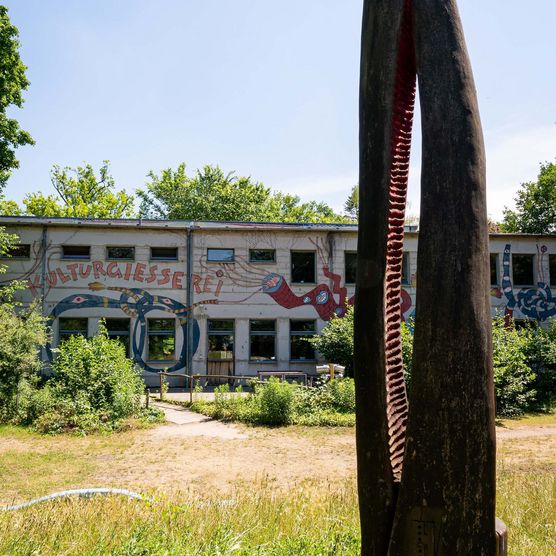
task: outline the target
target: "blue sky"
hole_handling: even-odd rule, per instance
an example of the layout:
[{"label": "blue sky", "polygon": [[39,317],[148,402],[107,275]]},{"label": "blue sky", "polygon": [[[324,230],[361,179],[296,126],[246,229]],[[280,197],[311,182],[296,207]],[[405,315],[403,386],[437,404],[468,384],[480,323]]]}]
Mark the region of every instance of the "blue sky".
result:
[{"label": "blue sky", "polygon": [[[52,192],[48,173],[53,164],[74,166],[85,161],[98,166],[105,159],[109,159],[118,185],[131,191],[144,185],[148,171],[177,166],[183,160],[191,171],[205,163],[218,164],[225,170],[248,175],[270,187],[295,193],[303,198],[326,201],[339,210],[357,178],[357,99],[360,28],[362,0],[283,0],[279,2],[249,0],[4,0],[11,18],[20,31],[21,52],[31,83],[23,110],[12,112],[38,144],[18,150],[21,167],[7,184],[6,197],[20,201],[28,191]],[[555,0],[489,0],[462,0],[460,7],[476,81],[487,148],[489,214],[500,219],[504,205],[511,206],[519,182],[535,179],[540,161],[556,160],[556,37],[553,26],[556,16]],[[413,152],[409,195],[412,213],[419,210],[419,140]]]}]

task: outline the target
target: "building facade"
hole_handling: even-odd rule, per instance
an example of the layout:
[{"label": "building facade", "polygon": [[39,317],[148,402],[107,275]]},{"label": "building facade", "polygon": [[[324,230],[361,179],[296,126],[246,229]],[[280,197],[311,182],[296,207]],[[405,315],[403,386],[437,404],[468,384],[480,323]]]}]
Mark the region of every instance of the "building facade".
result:
[{"label": "building facade", "polygon": [[[318,355],[304,338],[318,333],[334,315],[343,316],[354,298],[357,226],[126,220],[87,220],[22,217],[0,217],[0,225],[19,236],[21,243],[3,263],[9,267],[1,281],[24,280],[28,288],[19,293],[26,304],[38,299],[52,326],[52,343],[44,351],[43,358],[52,359],[54,347],[71,334],[94,335],[102,318],[110,335],[120,339],[141,368],[148,384],[156,384],[158,371],[254,375],[260,370],[314,372]],[[496,234],[490,236],[491,266],[491,298],[493,315],[503,314],[519,322],[532,320],[544,326],[556,315],[556,237]],[[405,234],[403,288],[400,303],[403,320],[414,316],[417,283],[416,278],[418,232],[409,230]],[[461,303],[465,303],[466,291],[461,292]]]}]

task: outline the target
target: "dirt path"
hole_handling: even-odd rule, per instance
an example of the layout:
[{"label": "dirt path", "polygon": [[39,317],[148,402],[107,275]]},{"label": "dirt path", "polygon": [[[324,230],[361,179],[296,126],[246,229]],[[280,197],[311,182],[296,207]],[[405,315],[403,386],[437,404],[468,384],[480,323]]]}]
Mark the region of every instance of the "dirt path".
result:
[{"label": "dirt path", "polygon": [[168,425],[157,427],[151,431],[154,438],[179,438],[201,436],[224,439],[246,439],[249,435],[234,425],[220,422],[189,410],[185,408],[173,405],[158,402],[151,404],[164,411]]}]

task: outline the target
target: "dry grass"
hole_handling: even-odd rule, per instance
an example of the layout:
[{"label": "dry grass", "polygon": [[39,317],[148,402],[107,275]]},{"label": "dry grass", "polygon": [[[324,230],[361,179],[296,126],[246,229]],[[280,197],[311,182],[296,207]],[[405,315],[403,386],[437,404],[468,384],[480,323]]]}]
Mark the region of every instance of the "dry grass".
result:
[{"label": "dry grass", "polygon": [[[22,501],[67,487],[122,486],[153,495],[158,502],[152,505],[113,498],[53,503],[10,514],[0,514],[0,554],[208,554],[358,554],[357,502],[355,492],[355,450],[353,429],[336,429],[292,427],[277,429],[243,428],[249,437],[243,440],[174,436],[150,430],[130,431],[112,436],[74,437],[42,437],[14,427],[0,428],[0,474],[3,486],[0,503]],[[553,416],[511,422],[512,429],[544,430],[545,435],[511,437],[501,432],[498,443],[498,515],[509,525],[511,552],[514,556],[548,556],[556,553],[555,495],[556,436],[549,434],[556,422]],[[221,505],[222,500],[234,500],[233,505]]]}]

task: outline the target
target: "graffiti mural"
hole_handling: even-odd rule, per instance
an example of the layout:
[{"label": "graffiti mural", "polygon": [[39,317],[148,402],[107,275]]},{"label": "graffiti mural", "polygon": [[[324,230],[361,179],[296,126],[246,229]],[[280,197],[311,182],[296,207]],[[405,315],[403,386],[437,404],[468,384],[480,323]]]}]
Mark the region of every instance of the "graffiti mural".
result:
[{"label": "graffiti mural", "polygon": [[543,258],[547,251],[547,246],[537,247],[538,257],[538,272],[539,280],[536,287],[522,288],[515,295],[510,275],[511,245],[506,243],[503,258],[503,269],[502,290],[507,300],[507,304],[505,310],[505,315],[507,320],[513,317],[516,310],[526,317],[540,321],[544,321],[551,317],[556,316],[556,299],[552,294],[551,287],[544,281],[543,262]]},{"label": "graffiti mural", "polygon": [[[129,317],[136,317],[133,329],[130,333],[131,346],[134,359],[142,369],[151,372],[158,372],[162,369],[150,366],[143,358],[147,333],[147,315],[152,311],[158,310],[163,311],[177,318],[183,338],[180,352],[176,354],[176,363],[167,369],[168,373],[184,367],[186,363],[187,345],[187,333],[186,328],[188,313],[193,307],[188,308],[175,300],[163,295],[153,295],[143,289],[119,287],[110,287],[98,282],[93,282],[89,284],[89,290],[96,291],[106,290],[120,293],[119,297],[115,298],[106,296],[87,294],[75,294],[62,299],[54,308],[48,317],[52,320],[70,310],[102,307],[119,309]],[[197,350],[200,334],[198,322],[193,318],[193,338],[192,353]],[[48,358],[52,358],[51,346],[47,346]],[[200,303],[209,304],[215,300],[208,300]]]}]

